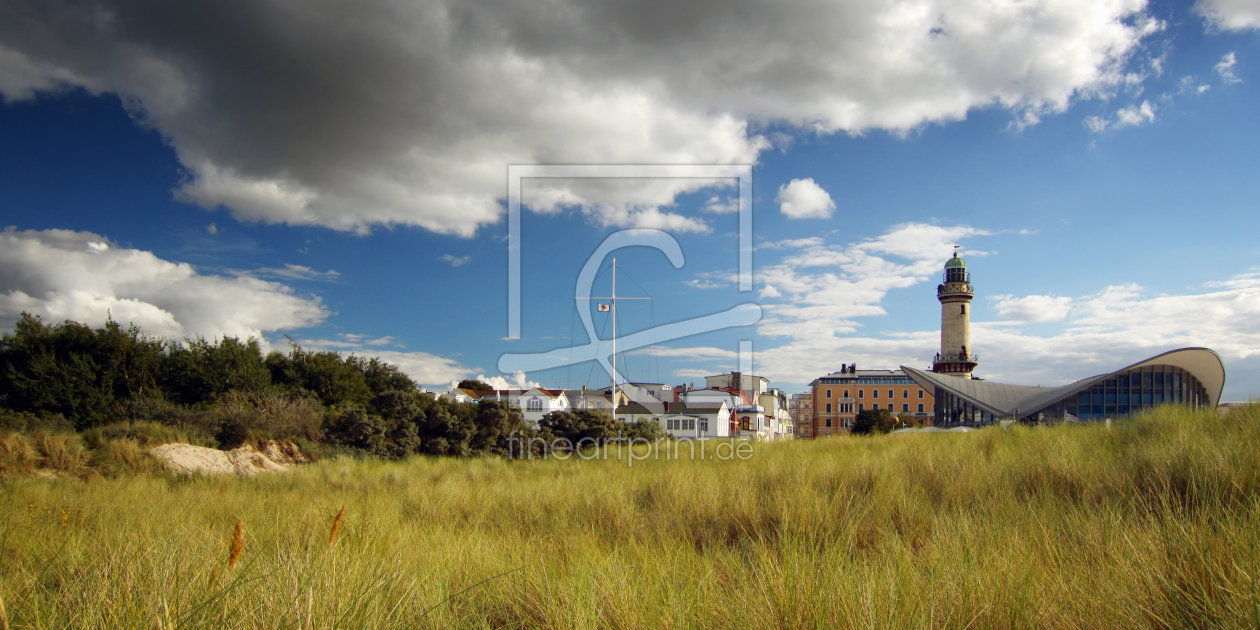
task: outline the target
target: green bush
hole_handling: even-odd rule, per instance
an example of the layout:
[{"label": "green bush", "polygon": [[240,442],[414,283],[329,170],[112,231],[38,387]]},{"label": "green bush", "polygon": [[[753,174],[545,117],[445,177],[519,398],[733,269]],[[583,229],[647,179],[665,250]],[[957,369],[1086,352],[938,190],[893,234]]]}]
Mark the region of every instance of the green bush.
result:
[{"label": "green bush", "polygon": [[884,434],[891,432],[897,420],[890,410],[883,409],[865,409],[857,414],[850,434],[857,435]]}]

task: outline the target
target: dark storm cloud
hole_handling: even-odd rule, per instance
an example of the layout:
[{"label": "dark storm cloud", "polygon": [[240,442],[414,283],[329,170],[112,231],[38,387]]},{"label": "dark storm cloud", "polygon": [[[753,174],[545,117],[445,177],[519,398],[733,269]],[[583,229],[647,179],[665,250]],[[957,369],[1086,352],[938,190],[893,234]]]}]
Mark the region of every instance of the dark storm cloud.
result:
[{"label": "dark storm cloud", "polygon": [[[498,219],[508,163],[752,163],[769,143],[749,129],[777,122],[816,133],[906,130],[930,122],[960,119],[973,108],[994,105],[1010,109],[1021,125],[1066,108],[1072,99],[1106,91],[1121,82],[1125,60],[1159,24],[1145,18],[1140,0],[999,2],[984,0],[934,2],[737,0],[733,2],[552,1],[338,2],[330,0],[238,0],[167,2],[10,0],[0,6],[0,92],[10,101],[71,85],[120,95],[139,119],[164,134],[191,175],[177,194],[204,207],[227,206],[240,219],[364,230],[375,224],[411,224],[464,236]],[[704,184],[679,180],[650,190],[575,182],[540,192],[540,210],[576,204],[607,225],[666,225],[704,231],[703,220],[662,211],[678,193]]]}]

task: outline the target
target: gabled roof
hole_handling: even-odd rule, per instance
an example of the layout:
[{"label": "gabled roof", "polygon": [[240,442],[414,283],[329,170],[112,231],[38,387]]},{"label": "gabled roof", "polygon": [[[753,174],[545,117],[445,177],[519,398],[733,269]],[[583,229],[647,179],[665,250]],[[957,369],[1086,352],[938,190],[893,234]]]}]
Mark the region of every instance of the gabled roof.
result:
[{"label": "gabled roof", "polygon": [[616,411],[618,415],[660,415],[666,412],[668,407],[667,403],[647,401],[647,403],[631,402],[619,405]]},{"label": "gabled roof", "polygon": [[952,394],[969,400],[973,404],[997,415],[1018,415],[1025,417],[1050,407],[1068,397],[1099,382],[1129,370],[1150,365],[1170,365],[1182,368],[1195,376],[1206,390],[1213,408],[1217,405],[1225,380],[1225,371],[1219,355],[1210,349],[1196,347],[1169,351],[1108,373],[1091,377],[1058,387],[1048,388],[1005,384],[934,373],[903,366],[903,370],[925,389],[939,387]]},{"label": "gabled roof", "polygon": [[723,402],[713,402],[671,403],[669,406],[668,415],[707,415],[719,413],[726,404],[723,400]]},{"label": "gabled roof", "polygon": [[563,392],[563,390],[553,389],[548,389],[537,387],[532,390],[528,391],[536,391],[540,392],[549,397],[553,399],[559,397]]}]

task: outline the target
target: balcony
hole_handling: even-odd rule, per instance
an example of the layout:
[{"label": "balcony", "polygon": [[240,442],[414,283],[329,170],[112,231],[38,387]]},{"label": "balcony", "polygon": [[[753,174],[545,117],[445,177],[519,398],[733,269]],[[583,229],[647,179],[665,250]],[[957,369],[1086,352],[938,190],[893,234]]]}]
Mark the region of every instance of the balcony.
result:
[{"label": "balcony", "polygon": [[763,406],[757,405],[740,405],[735,407],[735,412],[745,412],[763,414],[765,411]]},{"label": "balcony", "polygon": [[948,363],[979,363],[979,355],[974,353],[948,352],[946,353],[937,353],[934,358],[933,364]]},{"label": "balcony", "polygon": [[969,284],[961,286],[955,285],[951,286],[946,284],[938,285],[938,297],[950,295],[969,295],[974,296],[974,288]]}]

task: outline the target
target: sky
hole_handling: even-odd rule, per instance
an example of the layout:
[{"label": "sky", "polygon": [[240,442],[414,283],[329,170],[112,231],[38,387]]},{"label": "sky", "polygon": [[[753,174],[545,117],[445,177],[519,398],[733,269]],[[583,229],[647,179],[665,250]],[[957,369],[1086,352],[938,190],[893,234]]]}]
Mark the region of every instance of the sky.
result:
[{"label": "sky", "polygon": [[[109,317],[169,339],[258,336],[268,349],[307,348],[382,357],[433,390],[476,376],[500,386],[606,387],[608,373],[564,349],[589,344],[579,307],[606,341],[610,315],[576,297],[579,273],[606,238],[628,229],[661,230],[679,247],[681,267],[656,248],[628,247],[598,261],[593,296],[611,292],[611,255],[618,258],[618,296],[652,298],[618,302],[619,337],[639,333],[637,347],[617,357],[623,378],[680,385],[737,368],[740,341],[752,341],[754,371],[790,393],[845,364],[867,369],[926,368],[939,348],[940,310],[934,289],[956,244],[973,275],[972,339],[981,377],[1010,384],[1057,385],[1117,369],[1167,350],[1202,345],[1218,351],[1226,366],[1225,402],[1260,396],[1260,115],[1260,0],[1199,0],[1196,4],[1123,0],[915,0],[574,1],[202,0],[157,5],[126,0],[7,0],[0,5],[0,321],[7,328],[24,312],[99,326]],[[521,183],[521,338],[509,340],[508,165],[749,165],[752,175],[753,285],[739,290],[739,188],[731,178],[529,178]],[[759,310],[757,322],[668,339],[668,328],[741,306]],[[566,356],[560,366],[518,374],[499,371],[504,353]]]}]

